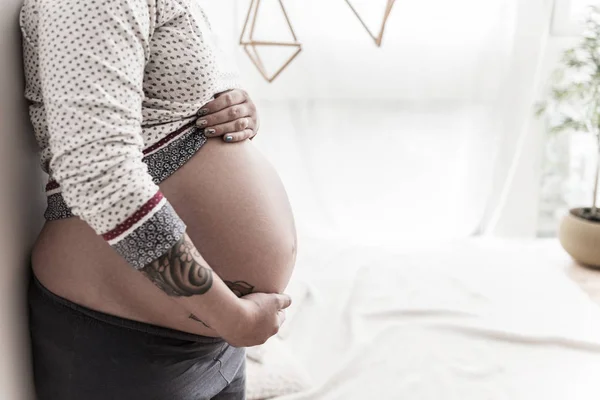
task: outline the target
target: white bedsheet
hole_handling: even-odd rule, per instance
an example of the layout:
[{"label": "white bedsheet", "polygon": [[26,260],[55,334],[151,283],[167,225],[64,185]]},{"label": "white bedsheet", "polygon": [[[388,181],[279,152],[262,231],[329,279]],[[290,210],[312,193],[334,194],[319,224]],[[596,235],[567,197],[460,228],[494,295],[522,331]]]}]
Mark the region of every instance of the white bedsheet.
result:
[{"label": "white bedsheet", "polygon": [[566,267],[570,262],[555,241],[524,242],[473,240],[436,246],[432,249],[408,252],[369,248],[305,239],[300,241],[300,252],[296,272],[289,291],[298,293],[307,286],[309,295],[295,303],[281,335],[297,362],[315,383],[311,389],[298,394],[283,396],[278,400],[325,399],[493,400],[497,399],[524,400],[600,400],[600,308],[566,276]]}]

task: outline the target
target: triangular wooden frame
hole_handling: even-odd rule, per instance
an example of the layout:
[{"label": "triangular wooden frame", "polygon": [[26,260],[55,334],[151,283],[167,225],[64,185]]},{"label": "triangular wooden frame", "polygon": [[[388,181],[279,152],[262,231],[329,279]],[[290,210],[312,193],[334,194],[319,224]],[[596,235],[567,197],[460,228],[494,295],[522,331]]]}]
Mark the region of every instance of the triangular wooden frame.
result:
[{"label": "triangular wooden frame", "polygon": [[359,20],[368,33],[375,42],[378,47],[381,47],[382,43],[383,36],[385,31],[386,24],[390,15],[392,8],[394,4],[395,0],[387,0],[386,8],[385,11],[382,23],[381,28],[377,36],[375,36],[366,24],[363,19],[355,8],[349,0],[345,0]]},{"label": "triangular wooden frame", "polygon": [[[293,42],[262,41],[254,39],[254,34],[258,12],[260,6],[261,0],[252,0],[245,21],[240,38],[240,44],[244,49],[248,56],[264,78],[270,83],[274,81],[283,71],[297,56],[302,51],[302,45],[298,40],[286,10],[283,4],[282,0],[278,0],[293,38]],[[264,47],[275,46],[294,47],[297,49],[289,59],[273,74],[269,75],[263,63],[257,50],[257,47]],[[244,39],[249,28],[248,40]],[[250,22],[251,16],[253,20]]]}]

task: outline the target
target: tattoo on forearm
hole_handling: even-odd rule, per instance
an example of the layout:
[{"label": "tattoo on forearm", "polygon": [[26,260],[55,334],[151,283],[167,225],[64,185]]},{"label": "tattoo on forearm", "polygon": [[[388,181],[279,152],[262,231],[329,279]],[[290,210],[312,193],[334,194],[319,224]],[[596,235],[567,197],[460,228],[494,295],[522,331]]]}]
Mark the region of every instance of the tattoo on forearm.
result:
[{"label": "tattoo on forearm", "polygon": [[189,318],[202,324],[206,327],[208,328],[212,328],[210,326],[201,320],[193,314],[191,314],[190,313]]},{"label": "tattoo on forearm", "polygon": [[156,260],[142,268],[141,272],[153,282],[158,287],[170,296],[175,297],[189,297],[206,293],[212,286],[213,278],[211,269],[199,263],[198,259],[199,255],[193,243],[184,235],[168,252]]},{"label": "tattoo on forearm", "polygon": [[247,295],[253,292],[254,288],[254,286],[253,286],[248,283],[244,281],[234,281],[236,282],[228,281],[223,281],[237,297],[242,297]]}]

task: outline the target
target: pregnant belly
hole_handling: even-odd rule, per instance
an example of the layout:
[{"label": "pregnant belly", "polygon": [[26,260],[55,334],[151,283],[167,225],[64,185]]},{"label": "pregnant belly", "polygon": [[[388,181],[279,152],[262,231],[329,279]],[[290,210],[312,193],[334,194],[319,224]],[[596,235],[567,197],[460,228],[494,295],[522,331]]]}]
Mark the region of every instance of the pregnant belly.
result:
[{"label": "pregnant belly", "polygon": [[245,286],[261,292],[282,292],[288,284],[295,259],[296,237],[294,221],[287,195],[278,175],[271,165],[250,141],[226,144],[219,139],[210,139],[198,154],[164,183],[161,188],[188,226],[187,232],[202,255],[221,278],[230,282],[240,282],[239,290]]},{"label": "pregnant belly", "polygon": [[[218,139],[209,139],[205,145],[184,165],[159,186],[187,226],[187,233],[211,268],[239,295],[252,291],[265,292],[283,292],[292,274],[296,252],[296,234],[294,221],[287,195],[278,175],[272,166],[250,141],[227,144]],[[72,301],[96,310],[123,317],[203,335],[216,335],[212,331],[189,319],[189,314],[138,272],[129,267],[106,243],[78,218],[47,222],[34,248],[32,259],[34,271],[39,280],[53,292]]]}]

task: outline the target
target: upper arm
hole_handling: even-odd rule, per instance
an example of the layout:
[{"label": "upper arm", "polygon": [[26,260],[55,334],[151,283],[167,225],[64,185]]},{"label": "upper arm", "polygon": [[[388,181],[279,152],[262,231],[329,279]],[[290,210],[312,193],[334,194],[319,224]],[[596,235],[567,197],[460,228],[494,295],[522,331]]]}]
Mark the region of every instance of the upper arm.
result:
[{"label": "upper arm", "polygon": [[59,184],[65,201],[75,214],[86,222],[136,268],[140,268],[162,255],[184,234],[185,226],[154,183],[142,159],[143,141],[141,133],[144,71],[156,12],[155,7],[148,0],[38,0],[39,11],[38,41],[39,73],[52,158],[49,165],[50,173]]}]

